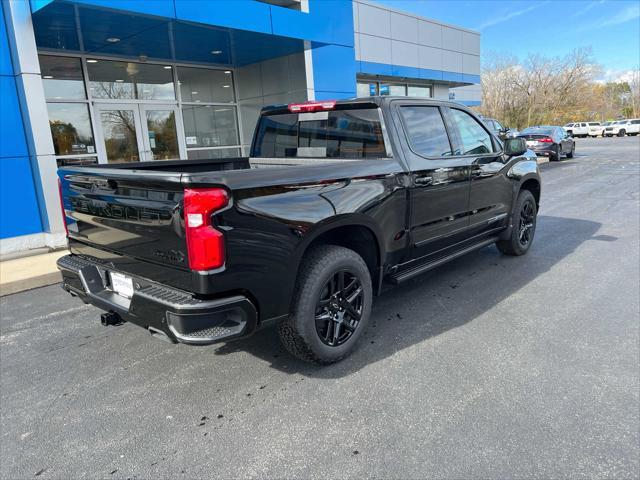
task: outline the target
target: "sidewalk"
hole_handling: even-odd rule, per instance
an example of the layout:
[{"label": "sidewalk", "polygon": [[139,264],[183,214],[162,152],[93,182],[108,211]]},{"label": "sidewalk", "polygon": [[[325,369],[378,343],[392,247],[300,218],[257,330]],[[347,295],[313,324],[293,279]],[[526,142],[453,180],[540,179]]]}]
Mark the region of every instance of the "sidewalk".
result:
[{"label": "sidewalk", "polygon": [[61,276],[56,266],[56,260],[62,256],[68,254],[68,250],[64,250],[25,257],[0,262],[0,296],[9,295],[15,293],[61,282]]}]

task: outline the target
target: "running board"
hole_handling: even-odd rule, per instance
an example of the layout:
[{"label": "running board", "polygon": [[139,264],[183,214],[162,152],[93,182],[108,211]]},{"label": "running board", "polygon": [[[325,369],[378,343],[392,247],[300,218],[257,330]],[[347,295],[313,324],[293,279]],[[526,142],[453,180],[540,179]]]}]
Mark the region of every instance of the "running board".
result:
[{"label": "running board", "polygon": [[399,284],[416,276],[440,266],[452,260],[479,249],[494,243],[498,240],[498,237],[492,237],[479,243],[474,244],[451,254],[428,263],[422,264],[401,272],[393,274],[389,277],[389,281],[394,284]]}]

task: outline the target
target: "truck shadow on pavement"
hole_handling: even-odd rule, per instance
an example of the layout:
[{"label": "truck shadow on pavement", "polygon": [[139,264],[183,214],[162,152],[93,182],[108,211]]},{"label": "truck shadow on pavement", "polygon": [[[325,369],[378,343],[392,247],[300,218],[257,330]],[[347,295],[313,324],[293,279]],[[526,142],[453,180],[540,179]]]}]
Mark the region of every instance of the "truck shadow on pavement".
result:
[{"label": "truck shadow on pavement", "polygon": [[[602,224],[585,220],[546,216],[539,216],[535,240],[529,253],[522,257],[510,257],[500,254],[494,246],[486,247],[405,283],[388,289],[375,299],[369,326],[352,355],[339,363],[325,367],[306,364],[291,357],[280,344],[276,328],[266,328],[247,339],[222,345],[216,349],[216,355],[227,355],[239,351],[245,351],[270,363],[271,367],[287,373],[295,373],[317,378],[340,378],[358,371],[362,368],[477,319],[551,269],[587,241],[616,241],[615,237],[596,234]],[[576,284],[576,294],[584,294]]]}]

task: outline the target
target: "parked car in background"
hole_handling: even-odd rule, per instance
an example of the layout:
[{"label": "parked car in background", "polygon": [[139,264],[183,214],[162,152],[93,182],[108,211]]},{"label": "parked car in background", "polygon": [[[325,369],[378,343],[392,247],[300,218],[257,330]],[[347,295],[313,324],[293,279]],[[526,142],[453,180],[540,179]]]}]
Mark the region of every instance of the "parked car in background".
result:
[{"label": "parked car in background", "polygon": [[620,136],[628,135],[629,136],[634,136],[640,134],[640,119],[630,119],[624,120],[616,123],[618,123],[615,128],[617,128],[617,135]]},{"label": "parked car in background", "polygon": [[587,122],[589,134],[588,135],[594,138],[601,134],[601,126],[600,122]]},{"label": "parked car in background", "polygon": [[548,156],[551,161],[560,161],[563,155],[569,158],[573,158],[575,151],[575,142],[571,135],[561,127],[557,126],[537,126],[525,128],[518,135],[526,140],[527,147],[539,156]]},{"label": "parked car in background", "polygon": [[599,122],[577,122],[575,123],[569,123],[564,126],[565,131],[571,135],[575,137],[581,138],[585,138],[591,136],[595,137],[601,133],[601,126]]},{"label": "parked car in background", "polygon": [[620,120],[612,123],[606,127],[605,126],[605,131],[603,136],[609,137],[616,136],[623,136],[626,134],[626,130],[625,126],[628,120]]},{"label": "parked car in background", "polygon": [[498,137],[503,141],[507,138],[512,138],[517,136],[518,131],[514,129],[511,129],[502,125],[501,123],[494,119],[481,117],[486,126]]},{"label": "parked car in background", "polygon": [[614,121],[607,121],[601,124],[600,133],[602,137],[603,137],[607,136],[606,129],[608,127],[615,123]]}]

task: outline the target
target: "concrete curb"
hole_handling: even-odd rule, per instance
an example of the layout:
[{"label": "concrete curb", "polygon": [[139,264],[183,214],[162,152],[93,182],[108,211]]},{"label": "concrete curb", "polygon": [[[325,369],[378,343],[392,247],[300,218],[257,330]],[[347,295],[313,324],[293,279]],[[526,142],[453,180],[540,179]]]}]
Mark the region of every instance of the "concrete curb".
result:
[{"label": "concrete curb", "polygon": [[25,291],[62,282],[62,278],[60,272],[52,272],[20,280],[0,284],[0,297],[2,297]]},{"label": "concrete curb", "polygon": [[56,260],[69,252],[65,251],[61,251],[29,256],[0,262],[0,297],[61,282],[61,275],[57,268]]}]

